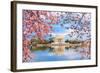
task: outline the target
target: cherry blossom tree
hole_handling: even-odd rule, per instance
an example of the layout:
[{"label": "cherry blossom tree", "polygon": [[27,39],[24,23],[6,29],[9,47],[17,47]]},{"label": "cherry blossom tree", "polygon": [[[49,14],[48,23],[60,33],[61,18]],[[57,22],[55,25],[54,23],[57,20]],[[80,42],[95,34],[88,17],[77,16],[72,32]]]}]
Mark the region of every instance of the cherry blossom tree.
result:
[{"label": "cherry blossom tree", "polygon": [[54,24],[56,24],[58,20],[57,15],[52,13],[52,12],[43,11],[33,10],[23,10],[23,61],[28,61],[29,59],[30,58],[31,58],[29,46],[30,42],[28,38],[33,32],[35,33],[37,38],[42,42],[44,42],[44,37],[46,34],[47,36],[50,31],[51,33],[52,26],[49,25]]}]

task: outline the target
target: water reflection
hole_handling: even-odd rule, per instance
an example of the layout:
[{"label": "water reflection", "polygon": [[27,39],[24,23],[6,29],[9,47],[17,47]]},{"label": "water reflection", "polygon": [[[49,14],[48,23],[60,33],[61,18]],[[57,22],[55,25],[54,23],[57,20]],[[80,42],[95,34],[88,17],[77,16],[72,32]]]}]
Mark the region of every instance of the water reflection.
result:
[{"label": "water reflection", "polygon": [[68,42],[70,41],[64,42],[66,41],[62,40],[62,38],[58,38],[54,39],[54,41],[52,43],[40,44],[35,45],[38,47],[33,46],[32,49],[32,54],[34,54],[34,58],[31,59],[31,62],[35,62],[48,61],[56,61],[71,60],[79,60],[90,59],[90,53],[91,55],[90,50],[90,45],[91,47],[90,43],[91,44],[90,40],[82,41],[83,42],[72,41]]},{"label": "water reflection", "polygon": [[52,47],[48,47],[50,48],[45,47],[42,51],[41,49],[36,51],[32,51],[32,52],[35,56],[31,61],[31,62],[35,61],[33,62],[47,61],[57,61],[70,60],[79,60],[86,59],[90,59],[90,49],[89,48],[81,47],[71,47],[59,46],[54,47],[56,48]]}]

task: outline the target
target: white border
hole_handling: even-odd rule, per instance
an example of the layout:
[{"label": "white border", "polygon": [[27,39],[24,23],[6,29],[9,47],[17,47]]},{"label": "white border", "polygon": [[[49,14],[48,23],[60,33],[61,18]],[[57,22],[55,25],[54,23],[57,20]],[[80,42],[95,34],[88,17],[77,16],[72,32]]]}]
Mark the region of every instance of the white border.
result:
[{"label": "white border", "polygon": [[[95,43],[96,39],[95,39],[96,37],[95,36],[96,32],[95,34],[96,30],[95,29],[96,25],[95,22],[96,24],[95,17],[96,19],[96,15],[95,11],[96,12],[94,8],[89,8],[73,7],[67,7],[53,6],[37,5],[20,4],[17,4],[17,69],[30,69],[34,68],[32,69],[39,68],[43,68],[58,67],[71,66],[75,66],[90,65],[95,65],[96,61],[95,63],[96,59],[96,48],[95,50],[96,45]],[[42,10],[57,11],[65,11],[78,12],[76,11],[81,12],[91,12],[92,17],[91,22],[91,29],[92,27],[91,32],[92,33],[91,36],[92,36],[91,41],[92,41],[91,44],[91,60],[80,60],[74,61],[76,60],[72,61],[64,61],[48,62],[42,62],[26,63],[22,63],[22,44],[21,46],[22,42],[22,9],[26,9],[30,10],[28,9],[35,10]]]}]

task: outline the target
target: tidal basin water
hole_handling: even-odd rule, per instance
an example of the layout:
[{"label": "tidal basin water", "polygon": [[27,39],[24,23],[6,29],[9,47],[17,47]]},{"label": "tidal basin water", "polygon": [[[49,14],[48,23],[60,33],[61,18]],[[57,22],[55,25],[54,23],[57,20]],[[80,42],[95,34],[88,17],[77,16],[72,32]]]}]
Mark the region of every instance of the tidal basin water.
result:
[{"label": "tidal basin water", "polygon": [[87,52],[90,51],[84,48],[74,48],[76,49],[72,48],[65,48],[62,50],[56,49],[56,50],[51,48],[47,48],[49,49],[35,51],[32,51],[33,57],[30,61],[31,62],[37,62],[50,61],[62,61],[66,60],[64,61],[71,60],[86,60],[90,59],[90,54],[85,53]]}]

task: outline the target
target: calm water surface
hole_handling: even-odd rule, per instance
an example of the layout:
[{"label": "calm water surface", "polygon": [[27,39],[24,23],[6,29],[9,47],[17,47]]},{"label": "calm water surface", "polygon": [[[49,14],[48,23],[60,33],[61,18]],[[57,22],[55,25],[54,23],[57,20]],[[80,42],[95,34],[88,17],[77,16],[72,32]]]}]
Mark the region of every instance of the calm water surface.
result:
[{"label": "calm water surface", "polygon": [[49,48],[45,50],[32,51],[32,53],[34,56],[31,60],[31,62],[35,62],[48,61],[58,61],[71,60],[76,60],[89,59],[89,55],[88,57],[85,52],[86,52],[86,50],[82,48],[76,48],[78,49],[71,48],[67,49],[69,48],[65,49],[63,50],[65,51],[58,51],[60,50],[54,51],[53,52],[54,49]]}]

